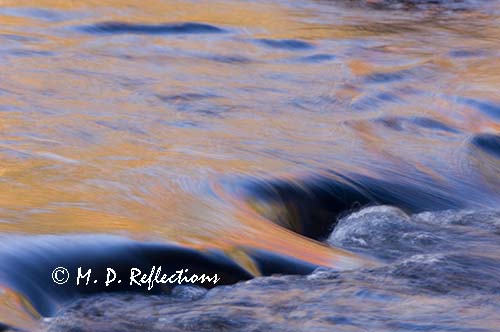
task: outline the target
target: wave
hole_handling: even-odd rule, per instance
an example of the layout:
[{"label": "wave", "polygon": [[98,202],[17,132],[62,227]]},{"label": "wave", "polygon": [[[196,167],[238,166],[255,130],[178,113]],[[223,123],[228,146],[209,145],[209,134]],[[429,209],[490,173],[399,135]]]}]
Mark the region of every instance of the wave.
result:
[{"label": "wave", "polygon": [[78,30],[88,33],[95,34],[144,34],[148,35],[167,34],[195,34],[218,33],[223,33],[225,30],[212,25],[192,22],[182,23],[150,24],[136,24],[121,22],[103,22],[79,27]]}]

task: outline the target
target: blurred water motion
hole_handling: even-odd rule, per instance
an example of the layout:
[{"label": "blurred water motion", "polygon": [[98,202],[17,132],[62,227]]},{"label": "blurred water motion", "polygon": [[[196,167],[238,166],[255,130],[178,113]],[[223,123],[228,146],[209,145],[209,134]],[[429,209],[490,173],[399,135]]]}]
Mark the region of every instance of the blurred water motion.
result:
[{"label": "blurred water motion", "polygon": [[[499,113],[500,109],[500,2],[494,1],[274,1],[110,1],[0,1],[0,234],[113,234],[144,241],[170,242],[196,248],[252,247],[295,257],[315,264],[342,267],[350,255],[283,229],[298,230],[291,224],[313,215],[302,206],[292,210],[300,202],[315,210],[319,203],[306,203],[320,196],[325,182],[309,182],[317,176],[346,182],[367,197],[374,193],[365,180],[376,181],[378,188],[397,189],[384,204],[426,197],[425,206],[487,209],[500,207]],[[26,311],[11,308],[13,303],[28,302],[3,283],[0,275],[1,298],[6,299],[0,310],[0,321],[26,324]],[[265,201],[261,193],[277,192],[278,200]],[[279,182],[294,190],[284,200]],[[337,215],[318,216],[333,226]],[[412,197],[413,192],[429,192],[428,196]],[[346,210],[358,207],[347,201]],[[364,203],[379,202],[368,198]],[[294,217],[283,221],[282,215]]]},{"label": "blurred water motion", "polygon": [[277,276],[254,279],[231,286],[216,287],[208,292],[202,289],[186,286],[176,287],[171,295],[159,297],[139,295],[97,295],[76,301],[45,325],[48,331],[65,331],[76,327],[83,331],[103,332],[124,330],[173,331],[211,331],[225,329],[233,331],[252,331],[261,330],[286,331],[407,331],[497,331],[499,317],[500,279],[495,277],[500,271],[499,246],[500,212],[466,211],[427,212],[411,216],[394,207],[377,206],[367,208],[341,219],[328,242],[358,251],[365,251],[385,259],[387,263],[380,267],[339,272],[322,268],[307,276]]}]

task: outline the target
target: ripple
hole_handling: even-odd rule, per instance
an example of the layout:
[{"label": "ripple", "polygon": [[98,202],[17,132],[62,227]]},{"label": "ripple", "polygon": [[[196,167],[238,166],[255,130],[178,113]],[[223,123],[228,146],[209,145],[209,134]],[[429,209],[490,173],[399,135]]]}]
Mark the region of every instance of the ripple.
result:
[{"label": "ripple", "polygon": [[413,125],[419,127],[437,131],[442,131],[452,133],[460,133],[460,130],[457,129],[437,120],[427,117],[423,117],[419,116],[417,117],[384,117],[376,119],[374,121],[382,124],[386,127],[398,131],[403,131],[405,128],[405,124]]},{"label": "ripple", "polygon": [[217,95],[204,93],[196,93],[192,92],[194,93],[185,93],[169,95],[159,95],[157,96],[161,101],[166,102],[171,102],[175,103],[182,102],[187,102],[214,98],[218,97]]},{"label": "ripple", "polygon": [[87,33],[98,34],[149,34],[153,35],[160,34],[196,34],[219,33],[225,32],[225,30],[215,26],[206,24],[189,22],[187,23],[150,24],[136,24],[120,22],[105,22],[79,27],[79,30]]},{"label": "ripple", "polygon": [[492,103],[494,102],[473,99],[467,98],[459,98],[458,101],[463,104],[465,104],[479,111],[496,119],[500,119],[500,104]]},{"label": "ripple", "polygon": [[479,134],[474,136],[471,142],[472,144],[480,149],[485,152],[500,159],[500,136],[493,134]]},{"label": "ripple", "polygon": [[412,70],[398,70],[400,71],[388,72],[380,72],[366,75],[364,80],[368,83],[390,83],[399,81],[403,80],[412,76],[413,72]]},{"label": "ripple", "polygon": [[304,41],[293,39],[257,39],[256,41],[261,44],[268,47],[277,49],[292,50],[292,51],[307,50],[314,48],[313,45]]},{"label": "ripple", "polygon": [[315,54],[313,55],[312,55],[301,57],[297,59],[299,62],[310,63],[322,63],[335,60],[336,56],[335,55],[327,54]]}]

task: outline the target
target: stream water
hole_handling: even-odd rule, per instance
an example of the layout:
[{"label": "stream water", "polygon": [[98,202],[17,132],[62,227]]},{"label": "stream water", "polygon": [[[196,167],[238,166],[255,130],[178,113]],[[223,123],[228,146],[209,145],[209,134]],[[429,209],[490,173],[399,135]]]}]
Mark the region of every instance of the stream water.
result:
[{"label": "stream water", "polygon": [[[127,330],[232,331],[493,331],[500,326],[500,212],[500,1],[296,0],[261,1],[51,0],[2,0],[0,10],[0,326],[33,329],[100,331]],[[62,286],[52,282],[51,271],[65,265],[73,276],[80,265],[104,272],[109,265],[123,270],[154,265],[218,272],[224,284],[209,290],[185,286],[153,292],[123,285],[110,289],[100,283],[83,291],[72,282]]]}]

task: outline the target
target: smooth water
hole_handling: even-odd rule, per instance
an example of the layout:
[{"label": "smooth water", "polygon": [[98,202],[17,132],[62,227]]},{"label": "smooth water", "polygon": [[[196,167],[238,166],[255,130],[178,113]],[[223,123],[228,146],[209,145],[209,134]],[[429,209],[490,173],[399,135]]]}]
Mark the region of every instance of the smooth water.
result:
[{"label": "smooth water", "polygon": [[[342,298],[342,310],[361,313],[359,322],[354,315],[329,322],[349,330],[493,330],[499,293],[498,214],[500,199],[500,1],[314,1],[310,0],[288,1],[14,1],[0,1],[0,286],[0,322],[31,329],[41,316],[54,315],[81,294],[72,290],[62,291],[50,282],[50,272],[60,260],[76,264],[88,254],[98,267],[112,262],[115,249],[124,267],[135,260],[156,263],[161,251],[180,250],[179,262],[193,254],[190,250],[217,251],[217,256],[198,258],[212,268],[227,263],[228,284],[257,275],[307,273],[316,266],[333,268],[321,282],[299,277],[280,290],[293,293],[307,283],[314,303],[301,321],[334,313],[333,299],[318,300],[327,288]],[[366,205],[393,205],[404,210],[408,226],[387,210],[365,221],[372,226],[362,229],[336,222]],[[240,291],[258,298],[254,305],[261,306],[274,296],[266,278],[256,279]],[[250,321],[265,322],[274,317],[259,311],[229,329],[247,328]],[[474,225],[442,224],[443,214],[456,221],[469,212]],[[346,289],[327,282],[332,273],[348,280]],[[446,283],[444,299],[439,288],[422,291],[422,285]],[[91,331],[95,317],[79,312]],[[461,275],[465,281],[447,284],[448,275]],[[433,307],[449,308],[450,316],[436,314]],[[369,325],[399,316],[393,325]],[[404,263],[432,261],[427,269]],[[412,283],[413,271],[421,271],[424,279]],[[395,306],[407,309],[408,326]],[[215,287],[215,302],[227,288]],[[178,329],[204,330],[189,324]],[[396,296],[401,302],[385,307]],[[414,307],[424,310],[411,316]],[[397,277],[385,270],[397,269]],[[414,323],[425,319],[427,326]],[[288,329],[308,328],[290,325]]]}]

